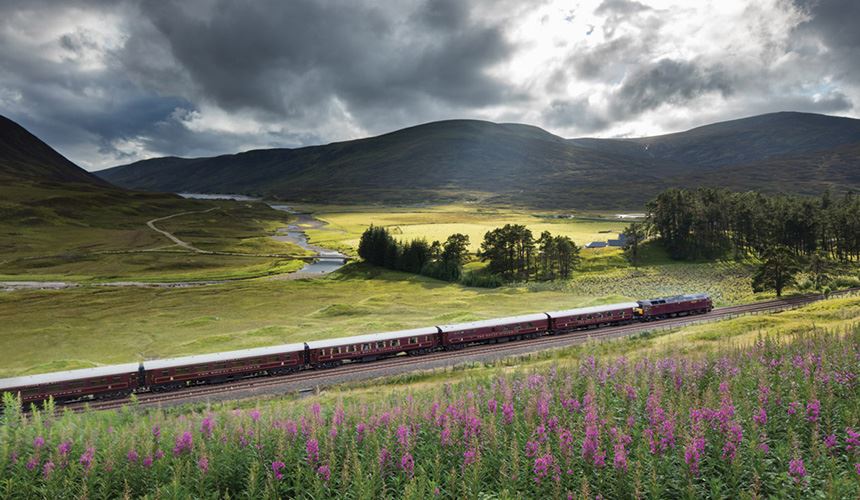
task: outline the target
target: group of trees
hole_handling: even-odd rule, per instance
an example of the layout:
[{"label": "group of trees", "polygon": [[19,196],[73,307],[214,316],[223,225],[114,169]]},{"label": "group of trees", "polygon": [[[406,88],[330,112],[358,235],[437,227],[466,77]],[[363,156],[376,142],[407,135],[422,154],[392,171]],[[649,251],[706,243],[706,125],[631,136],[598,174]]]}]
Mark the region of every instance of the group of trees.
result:
[{"label": "group of trees", "polygon": [[[488,263],[485,273],[500,278],[504,281],[517,281],[564,279],[569,278],[580,261],[580,248],[567,236],[554,236],[545,230],[537,240],[526,226],[508,224],[486,233],[477,256],[481,260]],[[401,242],[394,238],[386,228],[372,225],[361,236],[358,249],[359,256],[370,264],[390,269],[419,274],[447,281],[459,281],[463,275],[463,266],[470,258],[468,251],[470,242],[468,236],[463,234],[453,234],[443,243],[436,241],[429,243],[423,239]]]},{"label": "group of trees", "polygon": [[508,280],[528,281],[532,279],[547,280],[569,278],[580,261],[580,248],[567,236],[554,236],[545,230],[536,241],[530,230],[523,225],[508,224],[486,233],[478,256],[483,261],[488,262],[487,270]]},{"label": "group of trees", "polygon": [[661,193],[648,206],[648,224],[651,231],[659,240],[674,259],[714,258],[732,254],[739,258],[748,255],[762,257],[782,246],[796,256],[807,258],[819,251],[836,260],[860,260],[860,198],[850,194],[834,199],[827,193],[818,198],[795,196],[769,196],[755,192],[738,193],[720,189],[702,188],[695,190],[670,189]]},{"label": "group of trees", "polygon": [[401,242],[395,239],[386,228],[372,225],[361,236],[358,251],[360,257],[370,264],[389,269],[424,275],[447,281],[456,281],[460,279],[463,265],[468,259],[469,236],[461,234],[452,234],[443,244],[436,240],[431,244],[423,239],[417,239],[407,242]]}]

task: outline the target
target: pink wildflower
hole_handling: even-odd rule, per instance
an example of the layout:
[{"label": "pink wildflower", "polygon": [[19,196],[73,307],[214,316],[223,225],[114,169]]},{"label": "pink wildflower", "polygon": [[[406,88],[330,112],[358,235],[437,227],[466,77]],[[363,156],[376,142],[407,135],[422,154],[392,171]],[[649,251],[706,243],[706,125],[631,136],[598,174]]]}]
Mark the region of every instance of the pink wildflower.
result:
[{"label": "pink wildflower", "polygon": [[37,436],[34,440],[33,445],[35,449],[39,449],[44,446],[45,442],[44,438],[41,436]]},{"label": "pink wildflower", "polygon": [[798,458],[791,459],[789,466],[789,475],[793,478],[795,482],[799,482],[806,474],[806,470],[802,458]]},{"label": "pink wildflower", "polygon": [[52,461],[48,461],[44,464],[43,469],[43,475],[45,479],[49,479],[55,467],[55,465]]},{"label": "pink wildflower", "polygon": [[319,459],[319,445],[317,439],[308,439],[306,443],[306,449],[307,461],[310,463],[316,463]]},{"label": "pink wildflower", "polygon": [[331,476],[331,471],[329,466],[327,465],[322,465],[317,469],[317,473],[323,480],[323,481],[327,482],[330,480]]},{"label": "pink wildflower", "polygon": [[279,461],[274,461],[271,465],[274,475],[277,480],[281,480],[284,478],[284,474],[281,472],[286,466],[285,462]]},{"label": "pink wildflower", "polygon": [[201,457],[198,461],[198,467],[200,471],[204,474],[208,473],[209,463],[208,458],[204,456],[205,457]]},{"label": "pink wildflower", "polygon": [[407,475],[411,477],[414,472],[414,460],[411,454],[407,452],[408,453],[404,453],[401,459],[400,464],[402,470],[407,473]]}]

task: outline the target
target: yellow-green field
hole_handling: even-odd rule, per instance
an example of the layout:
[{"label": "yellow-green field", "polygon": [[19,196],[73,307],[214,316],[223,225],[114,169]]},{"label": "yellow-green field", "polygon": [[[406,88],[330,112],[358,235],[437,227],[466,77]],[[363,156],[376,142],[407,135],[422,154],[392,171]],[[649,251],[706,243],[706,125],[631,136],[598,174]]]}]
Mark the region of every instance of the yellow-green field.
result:
[{"label": "yellow-green field", "polygon": [[[541,289],[519,286],[491,289],[468,288],[413,275],[373,269],[354,263],[335,275],[313,280],[282,281],[267,279],[248,280],[221,285],[176,289],[121,288],[111,289],[90,287],[58,291],[31,291],[0,294],[0,376],[187,354],[209,352],[391,330],[622,301],[658,295],[664,289],[646,280],[635,287],[635,275],[619,281],[608,280],[598,295],[594,290]],[[695,292],[702,282],[691,278],[690,282],[675,282],[675,292]],[[724,295],[737,284],[731,280],[724,281]]]},{"label": "yellow-green field", "polygon": [[416,208],[393,207],[379,208],[340,206],[300,205],[296,209],[310,211],[329,224],[323,228],[307,230],[312,241],[317,244],[354,252],[361,234],[369,225],[385,226],[397,237],[406,240],[421,238],[443,241],[451,234],[462,233],[470,237],[471,251],[477,251],[486,232],[506,224],[522,224],[527,226],[537,238],[542,231],[549,231],[555,235],[570,236],[580,247],[591,241],[614,239],[627,223],[611,220],[593,220],[585,218],[566,219],[554,218],[556,214],[523,210],[465,205],[450,205]]},{"label": "yellow-green field", "polygon": [[[134,194],[142,199],[99,192],[42,190],[3,187],[0,192],[7,199],[0,203],[0,213],[7,211],[8,216],[0,219],[0,280],[20,281],[27,280],[102,281],[121,280],[168,281],[242,278],[290,272],[303,267],[303,261],[286,258],[263,257],[271,254],[301,256],[309,253],[295,245],[271,239],[277,228],[288,225],[289,215],[261,203],[239,202],[220,200],[187,200],[167,195]],[[242,256],[198,254],[178,246],[146,225],[146,221],[178,213],[183,215],[155,223],[158,227],[203,250],[247,254]]]}]

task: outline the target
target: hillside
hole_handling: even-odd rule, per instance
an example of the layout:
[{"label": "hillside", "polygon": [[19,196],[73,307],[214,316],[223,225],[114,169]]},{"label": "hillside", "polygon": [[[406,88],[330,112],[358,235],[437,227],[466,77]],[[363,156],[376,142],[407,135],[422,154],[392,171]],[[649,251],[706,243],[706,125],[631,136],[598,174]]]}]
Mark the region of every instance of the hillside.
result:
[{"label": "hillside", "polygon": [[6,181],[27,180],[39,182],[80,183],[108,187],[108,183],[98,177],[87,172],[64,157],[52,148],[12,120],[0,115],[0,178]]},{"label": "hillside", "polygon": [[[857,159],[857,149],[848,146],[860,143],[860,120],[799,113],[777,113],[710,125],[675,134],[637,139],[564,139],[536,127],[469,120],[455,120],[429,123],[370,138],[295,149],[258,150],[232,155],[197,159],[163,158],[147,160],[98,172],[101,177],[120,186],[147,190],[245,193],[299,201],[398,202],[484,201],[557,208],[636,208],[669,185],[688,186],[690,182],[719,185],[726,179],[723,170],[731,171],[738,188],[786,189],[795,192],[813,192],[826,185],[838,191],[847,185],[834,182],[847,177],[833,174],[840,167],[823,160],[838,149],[841,165],[852,165]],[[759,172],[778,170],[780,178],[798,182],[773,183],[747,182],[749,172]]]}]

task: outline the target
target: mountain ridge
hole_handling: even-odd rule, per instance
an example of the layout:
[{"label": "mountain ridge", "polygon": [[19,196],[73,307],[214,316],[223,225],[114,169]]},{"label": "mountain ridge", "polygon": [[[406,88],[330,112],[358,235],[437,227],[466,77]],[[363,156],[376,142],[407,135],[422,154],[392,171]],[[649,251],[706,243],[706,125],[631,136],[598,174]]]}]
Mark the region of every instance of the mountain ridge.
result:
[{"label": "mountain ridge", "polygon": [[[860,157],[860,149],[847,147],[860,141],[860,120],[794,112],[781,112],[701,126],[684,132],[632,139],[565,139],[532,125],[471,120],[448,120],[416,125],[373,137],[298,148],[257,149],[234,154],[197,158],[168,157],[145,160],[97,172],[103,179],[128,188],[165,191],[232,192],[298,201],[380,203],[479,201],[573,208],[618,208],[639,206],[665,187],[694,182],[703,185],[720,185],[720,172],[725,170],[742,177],[746,169],[760,176],[770,171],[779,173],[780,183],[737,181],[738,189],[753,187],[767,191],[808,192],[833,185],[837,191],[844,187],[832,182],[826,152],[840,149],[839,179],[853,184],[853,176],[845,169]],[[798,186],[790,185],[791,173],[779,172],[778,158],[797,170]]]}]

